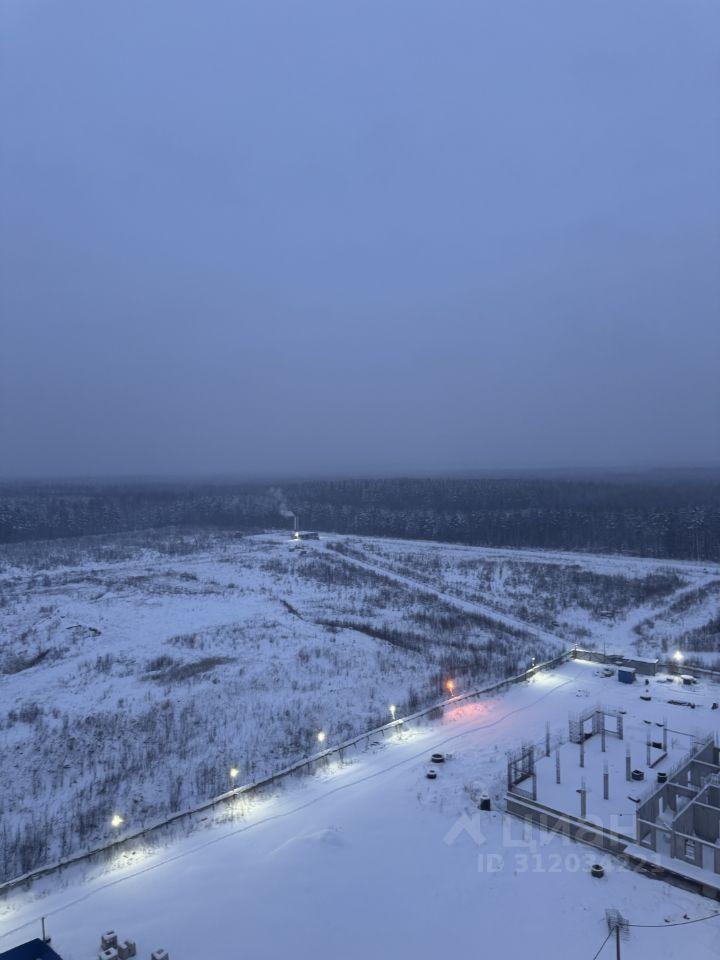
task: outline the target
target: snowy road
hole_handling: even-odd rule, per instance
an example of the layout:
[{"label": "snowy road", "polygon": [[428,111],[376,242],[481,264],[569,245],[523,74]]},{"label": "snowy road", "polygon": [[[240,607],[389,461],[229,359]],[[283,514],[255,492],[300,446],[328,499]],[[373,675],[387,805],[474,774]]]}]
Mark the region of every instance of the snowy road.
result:
[{"label": "snowy road", "polygon": [[378,575],[386,577],[413,589],[435,597],[464,612],[479,614],[495,623],[500,627],[505,627],[515,631],[519,630],[529,635],[534,636],[546,643],[566,650],[569,646],[568,642],[559,636],[513,616],[504,613],[489,605],[463,599],[434,587],[427,583],[397,572],[389,566],[360,559],[356,557],[334,551],[321,543],[316,549],[321,549],[328,555]]},{"label": "snowy road", "polygon": [[[0,907],[0,948],[36,933],[36,918],[45,913],[56,947],[66,960],[89,960],[101,931],[109,927],[137,940],[141,957],[164,945],[174,960],[198,960],[216,956],[245,956],[266,960],[278,958],[436,958],[452,946],[453,953],[591,959],[605,936],[604,907],[617,904],[638,923],[707,915],[714,905],[695,896],[633,874],[602,857],[609,869],[604,881],[593,880],[586,871],[589,849],[553,838],[535,849],[524,847],[518,825],[496,812],[478,815],[465,793],[466,783],[500,784],[504,773],[504,751],[526,738],[541,738],[546,718],[557,728],[589,695],[614,700],[638,695],[597,678],[591,665],[574,662],[497,697],[457,707],[442,721],[427,726],[403,739],[372,748],[352,762],[291,786],[276,797],[259,802],[248,819],[197,834],[162,851],[84,880],[70,870],[61,889],[45,883],[43,899],[20,893]],[[633,931],[622,956],[683,958],[691,947],[694,960],[708,960],[720,951],[720,919],[687,926]],[[453,753],[434,783],[424,778],[428,755],[436,748]]]},{"label": "snowy road", "polygon": [[[468,553],[471,549],[474,556],[491,560],[499,558],[516,561],[576,565],[581,561],[607,573],[635,567],[645,571],[675,569],[691,578],[691,582],[686,584],[657,601],[634,607],[624,616],[603,626],[603,642],[609,651],[633,653],[638,638],[633,629],[648,618],[659,618],[675,603],[720,580],[720,565],[707,562],[657,560],[646,558],[594,555],[476,547],[470,548],[456,545],[442,545],[443,551]],[[467,600],[433,586],[425,581],[413,578],[395,570],[389,562],[371,561],[335,551],[320,543],[316,548],[323,549],[329,555],[341,556],[346,562],[394,580],[406,586],[434,596],[462,611],[479,614],[510,630],[522,630],[546,643],[557,645],[565,650],[570,646],[568,640],[527,620],[504,612],[489,604]],[[386,541],[397,547],[404,544],[413,549],[424,546],[430,551],[438,551],[440,545],[431,543],[419,545],[416,541],[394,541]],[[363,538],[349,538],[345,540],[363,542]]]},{"label": "snowy road", "polygon": [[720,582],[720,570],[714,570],[710,573],[702,575],[690,585],[681,588],[668,595],[660,602],[651,603],[635,608],[629,612],[627,616],[608,626],[606,641],[607,649],[613,651],[630,651],[637,637],[633,629],[648,619],[660,619],[675,603],[693,595],[704,588]]}]

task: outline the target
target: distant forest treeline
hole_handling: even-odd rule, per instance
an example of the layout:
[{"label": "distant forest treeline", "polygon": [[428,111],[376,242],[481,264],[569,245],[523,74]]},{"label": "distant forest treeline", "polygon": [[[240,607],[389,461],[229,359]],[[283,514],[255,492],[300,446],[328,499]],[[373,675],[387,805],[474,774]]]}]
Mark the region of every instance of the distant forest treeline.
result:
[{"label": "distant forest treeline", "polygon": [[97,483],[87,484],[54,483],[32,484],[6,483],[0,486],[0,542],[18,542],[172,526],[229,529],[247,532],[292,525],[281,513],[282,501],[299,515],[302,527],[324,531],[458,542],[477,545],[578,550],[697,560],[720,560],[720,474],[692,476],[579,479],[528,477],[501,479],[367,479],[284,483],[281,494],[266,484]]}]

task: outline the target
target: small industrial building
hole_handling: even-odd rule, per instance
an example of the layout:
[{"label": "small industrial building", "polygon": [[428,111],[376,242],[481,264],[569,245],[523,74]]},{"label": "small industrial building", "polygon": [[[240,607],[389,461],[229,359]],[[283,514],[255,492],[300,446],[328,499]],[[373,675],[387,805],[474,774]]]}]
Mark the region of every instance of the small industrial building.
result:
[{"label": "small industrial building", "polygon": [[634,669],[637,675],[648,676],[655,676],[660,669],[660,661],[656,658],[647,658],[635,656],[620,656],[603,652],[599,650],[587,650],[579,648],[574,648],[572,655],[574,659],[586,660],[616,667],[624,667]]},{"label": "small industrial building", "polygon": [[40,939],[35,939],[4,952],[0,953],[0,960],[63,960],[49,945]]},{"label": "small industrial building", "polygon": [[624,656],[623,663],[626,667],[633,668],[637,674],[647,676],[655,676],[658,671],[659,660],[656,658],[647,658]]},{"label": "small industrial building", "polygon": [[299,527],[299,518],[295,515],[293,518],[293,532],[292,539],[296,541],[301,540],[319,540],[319,533],[314,531],[302,531]]}]

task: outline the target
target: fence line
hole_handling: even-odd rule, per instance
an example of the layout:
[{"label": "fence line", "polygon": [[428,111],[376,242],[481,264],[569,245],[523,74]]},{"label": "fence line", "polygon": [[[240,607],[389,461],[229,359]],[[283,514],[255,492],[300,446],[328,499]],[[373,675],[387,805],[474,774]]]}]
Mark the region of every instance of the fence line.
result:
[{"label": "fence line", "polygon": [[[681,662],[661,660],[657,660],[657,665],[660,670],[677,676],[683,674],[693,675],[697,674],[720,683],[720,671],[709,668],[690,665]],[[604,653],[598,649],[590,650],[576,647],[570,652],[573,658],[581,659],[604,664],[630,663],[643,662],[639,658],[622,654],[610,653]]]},{"label": "fence line", "polygon": [[256,781],[235,788],[192,807],[152,822],[135,831],[58,861],[34,869],[22,875],[0,883],[0,897],[18,887],[85,861],[89,861],[141,839],[179,822],[185,820],[239,798],[256,793],[278,781],[296,774],[310,773],[316,764],[327,761],[337,754],[342,759],[343,752],[377,736],[403,729],[408,724],[421,721],[436,712],[445,710],[472,699],[501,691],[528,679],[539,671],[552,669],[571,659],[573,652],[569,650],[552,659],[537,665],[511,678],[506,678],[488,686],[453,696],[407,716],[364,732],[343,742],[312,755]]},{"label": "fence line", "polygon": [[[620,654],[608,654],[573,647],[552,659],[536,665],[511,678],[506,678],[488,686],[453,696],[403,718],[398,718],[303,759],[264,778],[235,788],[201,803],[150,823],[135,831],[69,857],[34,869],[20,876],[0,883],[0,897],[18,887],[85,861],[89,861],[139,840],[173,825],[241,797],[251,795],[279,781],[296,774],[310,773],[315,765],[337,755],[342,759],[343,752],[373,737],[403,729],[405,725],[420,721],[435,713],[473,699],[502,691],[528,679],[539,671],[553,669],[572,659],[587,659],[597,662],[612,662],[632,660]],[[702,668],[681,668],[688,672],[692,670],[708,675],[720,681],[720,672]],[[681,673],[676,663],[659,662],[659,666],[673,673]]]}]

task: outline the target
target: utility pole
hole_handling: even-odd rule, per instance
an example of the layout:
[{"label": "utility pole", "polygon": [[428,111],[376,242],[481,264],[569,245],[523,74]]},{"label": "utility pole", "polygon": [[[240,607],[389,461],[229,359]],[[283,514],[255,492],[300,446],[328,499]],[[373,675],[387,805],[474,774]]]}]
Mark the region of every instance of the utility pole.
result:
[{"label": "utility pole", "polygon": [[608,924],[609,932],[615,934],[616,954],[617,960],[621,959],[621,940],[627,940],[629,936],[629,921],[622,916],[619,911],[614,909],[606,909],[606,919]]}]

